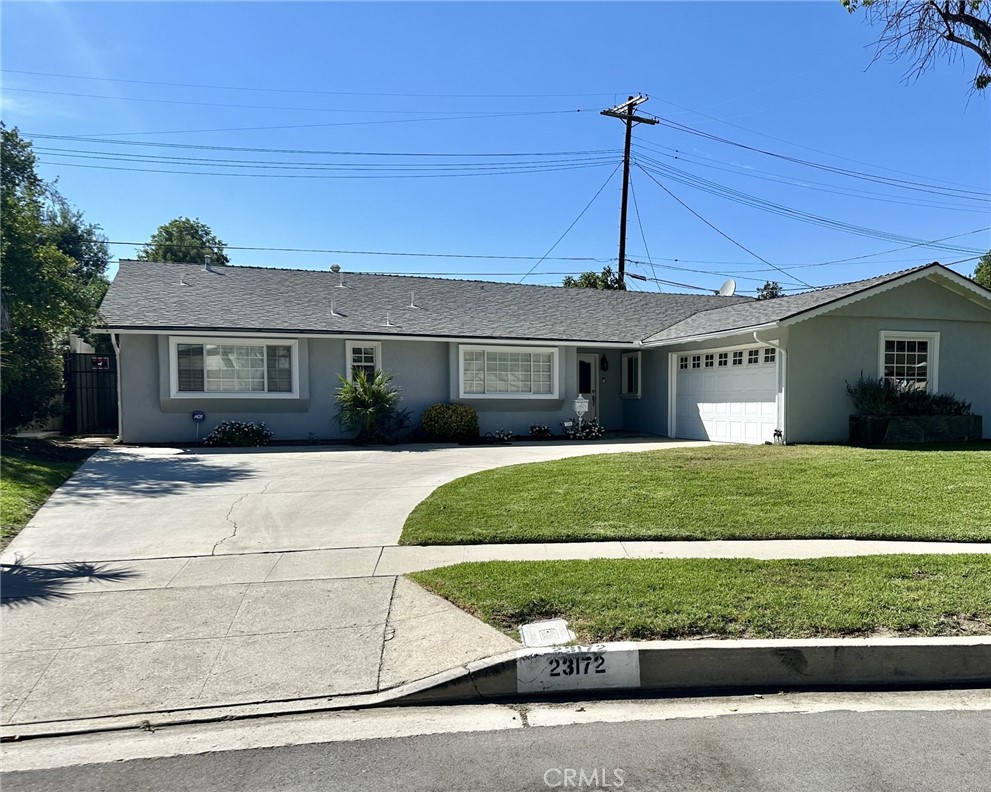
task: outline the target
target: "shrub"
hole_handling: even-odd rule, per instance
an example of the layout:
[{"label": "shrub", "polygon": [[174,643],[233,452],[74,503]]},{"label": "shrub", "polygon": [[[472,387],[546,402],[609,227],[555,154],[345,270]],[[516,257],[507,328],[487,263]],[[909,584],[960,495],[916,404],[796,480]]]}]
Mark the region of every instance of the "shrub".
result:
[{"label": "shrub", "polygon": [[500,427],[494,434],[494,436],[498,441],[503,442],[507,442],[511,441],[514,436],[514,432]]},{"label": "shrub", "polygon": [[263,423],[258,423],[226,420],[220,423],[203,441],[205,446],[226,447],[258,447],[266,445],[274,433]]},{"label": "shrub", "polygon": [[553,434],[549,426],[540,424],[531,424],[529,429],[531,438],[542,440],[553,438]]},{"label": "shrub", "polygon": [[601,426],[596,419],[586,420],[579,421],[577,418],[570,422],[570,427],[563,422],[561,422],[568,439],[577,440],[582,440],[599,439],[603,437],[605,432],[604,427]]},{"label": "shrub", "polygon": [[846,384],[848,393],[858,414],[877,416],[910,415],[971,415],[971,403],[958,399],[952,394],[933,393],[914,387],[906,382],[880,378],[864,377],[862,373],[854,385]]},{"label": "shrub", "polygon": [[401,396],[399,388],[391,384],[392,375],[379,371],[370,379],[363,370],[353,369],[351,382],[338,374],[340,385],[334,398],[338,408],[337,421],[341,428],[358,431],[356,441],[364,443],[387,441],[395,437],[409,422],[408,413],[397,408]]},{"label": "shrub", "polygon": [[477,414],[473,408],[467,405],[450,403],[439,403],[426,408],[421,418],[421,426],[429,439],[444,442],[464,442],[476,439],[479,434],[479,424]]}]

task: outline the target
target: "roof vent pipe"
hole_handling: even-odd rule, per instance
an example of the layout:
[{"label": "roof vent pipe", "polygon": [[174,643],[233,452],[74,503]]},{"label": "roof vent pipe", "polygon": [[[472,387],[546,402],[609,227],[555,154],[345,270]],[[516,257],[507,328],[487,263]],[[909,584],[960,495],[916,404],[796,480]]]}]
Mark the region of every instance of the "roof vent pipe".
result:
[{"label": "roof vent pipe", "polygon": [[207,272],[211,271],[212,256],[206,255],[204,258],[203,271]]},{"label": "roof vent pipe", "polygon": [[337,288],[345,288],[343,282],[343,273],[339,271],[339,283],[334,287]]},{"label": "roof vent pipe", "polygon": [[415,296],[413,291],[411,291],[410,294],[410,303],[408,307],[411,308],[419,308],[419,306],[415,304]]},{"label": "roof vent pipe", "polygon": [[335,305],[335,301],[332,300],[331,305],[331,310],[330,312],[331,316],[335,316],[336,317],[341,315],[336,312]]}]

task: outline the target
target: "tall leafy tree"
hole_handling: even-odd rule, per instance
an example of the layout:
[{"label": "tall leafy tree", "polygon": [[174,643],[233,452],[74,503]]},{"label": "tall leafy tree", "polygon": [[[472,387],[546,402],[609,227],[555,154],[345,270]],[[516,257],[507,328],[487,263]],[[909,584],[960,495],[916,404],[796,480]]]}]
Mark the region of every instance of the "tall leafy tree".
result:
[{"label": "tall leafy tree", "polygon": [[106,243],[98,226],[86,223],[57,190],[39,178],[31,143],[20,137],[19,132],[0,123],[0,291],[2,306],[2,378],[0,382],[0,426],[4,435],[56,412],[62,390],[61,348],[69,332],[85,332],[94,322],[107,284],[103,274],[109,259]]},{"label": "tall leafy tree", "polygon": [[766,300],[778,298],[784,296],[783,289],[779,283],[772,281],[766,281],[764,285],[758,288],[757,293],[757,300]]},{"label": "tall leafy tree", "polygon": [[973,274],[973,280],[986,288],[991,289],[991,251],[987,251],[981,258]]},{"label": "tall leafy tree", "polygon": [[966,51],[976,54],[978,61],[974,84],[976,90],[983,90],[991,81],[991,0],[841,0],[844,7],[851,13],[863,8],[870,23],[882,26],[876,58],[886,54],[894,59],[905,57],[912,61],[906,77],[910,79],[917,77],[930,68],[937,59],[944,57],[952,60]]},{"label": "tall leafy tree", "polygon": [[138,260],[164,262],[204,263],[207,256],[211,256],[211,263],[223,265],[230,263],[225,251],[225,243],[216,236],[209,226],[199,220],[186,217],[179,217],[161,225],[151,237],[149,241],[138,253]]},{"label": "tall leafy tree", "polygon": [[563,281],[563,286],[570,288],[585,288],[603,290],[625,290],[627,286],[619,280],[618,274],[614,273],[610,266],[605,266],[601,273],[591,271],[580,274],[577,278],[570,276],[566,276]]}]

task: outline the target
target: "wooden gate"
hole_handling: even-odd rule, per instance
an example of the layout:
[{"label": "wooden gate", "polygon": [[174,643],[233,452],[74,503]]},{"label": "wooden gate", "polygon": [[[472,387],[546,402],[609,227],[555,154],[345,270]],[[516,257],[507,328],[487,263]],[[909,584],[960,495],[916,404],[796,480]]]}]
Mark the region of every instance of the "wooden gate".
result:
[{"label": "wooden gate", "polygon": [[67,409],[62,430],[67,434],[118,434],[117,374],[116,357],[112,355],[69,353],[65,359],[65,400]]}]

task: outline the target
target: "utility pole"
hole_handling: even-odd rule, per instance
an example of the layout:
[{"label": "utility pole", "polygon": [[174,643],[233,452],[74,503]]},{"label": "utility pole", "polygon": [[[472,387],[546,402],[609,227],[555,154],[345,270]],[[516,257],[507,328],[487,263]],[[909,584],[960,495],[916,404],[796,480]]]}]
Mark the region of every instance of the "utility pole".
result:
[{"label": "utility pole", "polygon": [[624,157],[623,182],[621,204],[619,248],[618,279],[621,287],[625,287],[625,258],[627,214],[631,141],[633,124],[637,123],[658,124],[657,120],[635,115],[635,108],[650,98],[642,94],[636,97],[630,96],[627,101],[609,109],[601,111],[602,115],[618,118],[624,121],[626,125]]}]

